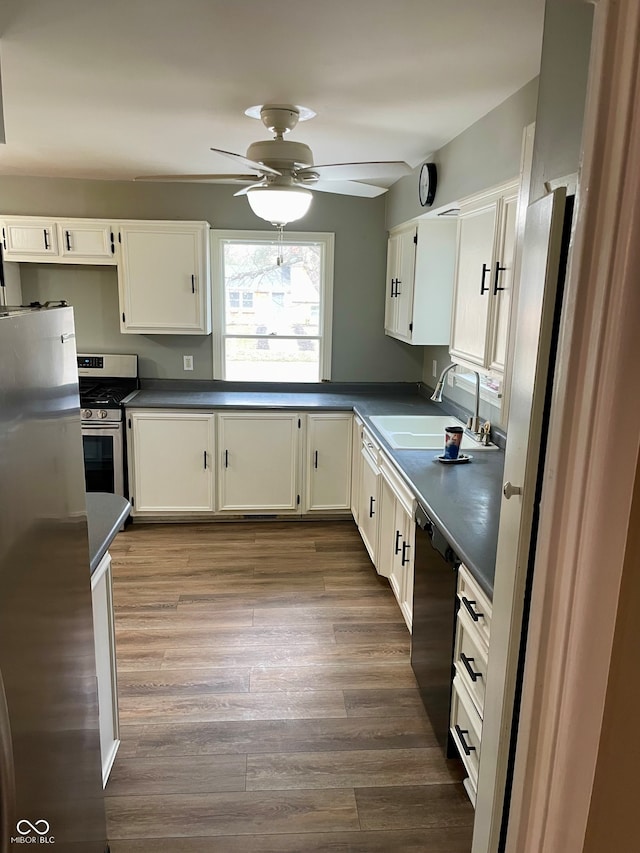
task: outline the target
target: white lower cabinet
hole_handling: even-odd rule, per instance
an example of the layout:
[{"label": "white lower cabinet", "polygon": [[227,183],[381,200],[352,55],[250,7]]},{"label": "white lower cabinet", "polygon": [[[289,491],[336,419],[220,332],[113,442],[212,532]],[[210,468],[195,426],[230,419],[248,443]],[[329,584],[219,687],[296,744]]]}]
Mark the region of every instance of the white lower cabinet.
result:
[{"label": "white lower cabinet", "polygon": [[297,511],[300,503],[298,480],[299,437],[302,425],[301,418],[296,414],[280,413],[225,413],[218,414],[219,475],[218,482],[218,507],[220,511],[255,513]]},{"label": "white lower cabinet", "polygon": [[359,532],[375,567],[378,562],[378,539],[379,517],[380,483],[380,477],[377,459],[378,450],[364,430],[361,452],[358,521]]},{"label": "white lower cabinet", "polygon": [[351,502],[351,463],[352,415],[343,413],[306,414],[306,433],[305,462],[306,488],[305,511],[313,511],[349,510]]},{"label": "white lower cabinet", "polygon": [[111,558],[107,551],[91,578],[92,601],[95,651],[98,692],[99,730],[103,788],[107,781],[120,743],[116,667],[115,640],[112,591]]},{"label": "white lower cabinet", "polygon": [[360,498],[359,491],[360,481],[361,459],[363,424],[359,417],[354,414],[352,428],[352,448],[351,471],[351,512],[355,522],[359,524],[359,506]]},{"label": "white lower cabinet", "polygon": [[451,713],[451,734],[456,745],[460,756],[469,775],[464,781],[465,789],[475,807],[477,791],[482,729],[482,720],[471,700],[467,690],[457,674],[453,682]]},{"label": "white lower cabinet", "polygon": [[464,784],[471,801],[475,805],[477,791],[479,762],[481,754],[481,742],[489,648],[492,605],[467,568],[463,565],[459,567],[457,597],[459,601],[454,650],[454,664],[455,674],[452,691],[451,716],[451,734],[468,774]]},{"label": "white lower cabinet", "polygon": [[214,414],[203,412],[140,411],[127,414],[130,485],[134,515],[213,512],[214,507],[214,467],[215,461]]},{"label": "white lower cabinet", "polygon": [[247,411],[151,410],[130,408],[126,414],[130,494],[135,516],[222,514],[289,514],[329,512],[348,512],[352,501],[352,412],[302,414],[279,411]]},{"label": "white lower cabinet", "polygon": [[381,507],[378,564],[378,570],[380,574],[387,576],[409,630],[412,626],[415,529],[414,514],[414,497],[390,461],[382,454],[380,463],[381,481]]}]

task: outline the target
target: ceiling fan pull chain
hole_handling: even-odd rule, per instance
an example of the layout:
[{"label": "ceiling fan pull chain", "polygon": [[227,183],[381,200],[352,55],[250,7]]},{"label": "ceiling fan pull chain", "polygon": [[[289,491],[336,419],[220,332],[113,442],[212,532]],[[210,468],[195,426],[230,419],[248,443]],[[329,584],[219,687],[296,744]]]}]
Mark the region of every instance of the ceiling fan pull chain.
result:
[{"label": "ceiling fan pull chain", "polygon": [[284,225],[277,225],[278,233],[278,238],[277,242],[278,248],[277,264],[279,267],[283,265],[284,261],[283,257],[284,235]]}]

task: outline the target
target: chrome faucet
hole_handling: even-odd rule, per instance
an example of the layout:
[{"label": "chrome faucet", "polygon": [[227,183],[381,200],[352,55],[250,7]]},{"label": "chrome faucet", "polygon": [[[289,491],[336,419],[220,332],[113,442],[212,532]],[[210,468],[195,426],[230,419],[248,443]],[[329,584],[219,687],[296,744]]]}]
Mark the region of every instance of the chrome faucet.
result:
[{"label": "chrome faucet", "polygon": [[[469,417],[467,421],[467,427],[479,441],[483,434],[479,414],[480,392],[480,377],[478,372],[473,371],[476,379],[474,415]],[[442,394],[446,375],[457,366],[456,363],[452,363],[443,369],[436,384],[434,392],[430,398],[434,402],[442,403]]]}]

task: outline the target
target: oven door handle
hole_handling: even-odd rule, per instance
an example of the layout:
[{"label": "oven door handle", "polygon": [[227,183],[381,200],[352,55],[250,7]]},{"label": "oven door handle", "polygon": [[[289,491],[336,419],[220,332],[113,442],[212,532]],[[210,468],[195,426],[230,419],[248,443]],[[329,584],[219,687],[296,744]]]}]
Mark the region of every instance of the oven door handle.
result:
[{"label": "oven door handle", "polygon": [[97,424],[81,423],[81,429],[83,434],[89,434],[111,436],[123,430],[123,426],[122,422],[117,422],[110,426],[103,424],[105,423]]}]

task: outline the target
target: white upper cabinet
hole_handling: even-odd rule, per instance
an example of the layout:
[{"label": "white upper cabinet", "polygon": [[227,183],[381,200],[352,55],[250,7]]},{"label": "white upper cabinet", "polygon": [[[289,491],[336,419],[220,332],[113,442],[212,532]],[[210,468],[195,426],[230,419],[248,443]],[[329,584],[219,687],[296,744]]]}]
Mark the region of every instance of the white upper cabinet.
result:
[{"label": "white upper cabinet", "polygon": [[502,207],[501,225],[498,235],[498,257],[502,268],[498,269],[497,280],[494,271],[492,323],[489,352],[489,368],[493,371],[504,373],[506,360],[510,315],[514,282],[514,271],[516,243],[516,231],[518,200],[518,193],[514,192],[503,198]]},{"label": "white upper cabinet", "polygon": [[503,373],[507,344],[515,249],[516,213],[519,187],[514,183],[462,205],[458,225],[457,255],[450,355],[453,360],[475,370]]},{"label": "white upper cabinet", "polygon": [[42,262],[49,263],[115,265],[117,261],[117,248],[114,228],[111,222],[107,221],[87,219],[42,219],[26,216],[2,218],[2,235],[5,260],[19,262]]},{"label": "white upper cabinet", "polygon": [[58,220],[56,224],[58,235],[59,256],[66,263],[93,263],[115,264],[117,260],[116,255],[116,237],[111,223],[88,220]]},{"label": "white upper cabinet", "polygon": [[413,308],[413,296],[417,229],[415,225],[391,234],[389,238],[387,272],[387,292],[385,312],[385,333],[403,340],[411,340],[412,327],[411,323]]},{"label": "white upper cabinet", "polygon": [[9,261],[34,261],[54,259],[58,254],[57,230],[55,221],[30,217],[17,217],[9,219],[4,219],[2,223],[2,233],[4,258]]},{"label": "white upper cabinet", "polygon": [[299,436],[302,422],[298,414],[278,413],[225,412],[218,415],[219,480],[219,511],[254,513],[299,511],[298,471]]},{"label": "white upper cabinet", "polygon": [[440,345],[450,343],[450,334],[456,239],[456,221],[433,219],[402,227],[390,234],[388,245],[385,317],[385,334],[415,345]]},{"label": "white upper cabinet", "polygon": [[157,334],[209,334],[211,330],[209,271],[209,224],[202,222],[184,222],[138,221],[121,223],[119,228],[120,248],[119,268],[120,324],[122,333]]}]

